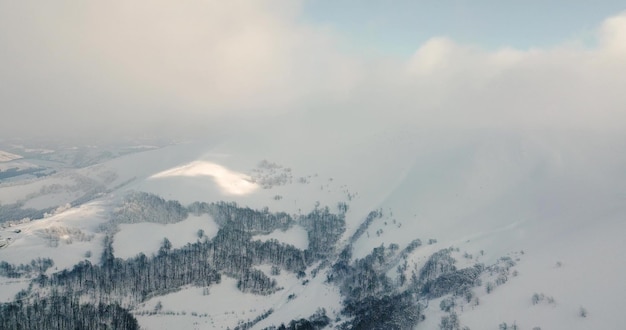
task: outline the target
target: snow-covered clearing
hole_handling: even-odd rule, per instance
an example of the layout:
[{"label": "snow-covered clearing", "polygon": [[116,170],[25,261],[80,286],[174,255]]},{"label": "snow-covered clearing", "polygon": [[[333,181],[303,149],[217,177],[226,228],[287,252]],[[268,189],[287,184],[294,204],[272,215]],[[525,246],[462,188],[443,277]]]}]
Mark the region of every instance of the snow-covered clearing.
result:
[{"label": "snow-covered clearing", "polygon": [[266,240],[274,239],[278,241],[283,243],[292,245],[299,249],[303,250],[307,249],[309,244],[308,240],[307,231],[299,225],[295,225],[284,231],[276,230],[269,234],[265,235],[257,235],[253,237],[253,240],[268,241]]},{"label": "snow-covered clearing", "polygon": [[[98,233],[98,226],[106,221],[106,203],[99,201],[83,205],[79,207],[66,210],[60,213],[41,220],[35,220],[10,227],[0,234],[6,236],[10,235],[12,242],[8,247],[0,250],[0,260],[15,264],[27,263],[36,258],[51,258],[54,262],[54,269],[59,270],[71,267],[82,260],[89,259],[93,262],[98,262],[102,249],[102,242],[103,234]],[[85,257],[89,250],[91,257]]]},{"label": "snow-covered clearing", "polygon": [[[0,238],[10,238],[11,243],[0,250],[0,261],[5,261],[13,265],[28,264],[32,260],[40,258],[49,258],[53,260],[54,266],[48,270],[48,274],[70,268],[82,260],[89,260],[93,263],[99,262],[103,247],[102,241],[105,236],[98,232],[98,227],[107,220],[106,215],[107,204],[102,201],[88,203],[76,208],[67,209],[62,212],[43,219],[30,221],[0,230]],[[27,288],[30,282],[30,278],[11,279],[0,276],[0,301],[10,301],[19,290]]]},{"label": "snow-covered clearing", "polygon": [[169,240],[173,248],[179,248],[204,238],[198,236],[199,229],[204,231],[204,235],[210,239],[216,235],[219,228],[212,218],[206,215],[200,216],[195,216],[191,215],[186,219],[178,223],[170,224],[144,223],[126,224],[119,225],[119,231],[114,235],[113,245],[115,256],[123,259],[134,257],[140,253],[149,256],[157,252],[165,237]]},{"label": "snow-covered clearing", "polygon": [[[213,285],[208,288],[196,287],[189,287],[177,292],[162,296],[153,298],[142,304],[134,312],[142,327],[150,329],[169,329],[173,327],[181,327],[187,329],[224,329],[228,327],[233,328],[240,320],[249,321],[273,308],[273,313],[253,327],[252,329],[262,329],[269,326],[288,322],[295,318],[306,318],[316,312],[318,308],[325,308],[330,316],[336,315],[341,308],[339,304],[340,296],[336,287],[323,283],[322,275],[312,279],[307,284],[303,284],[304,279],[298,279],[293,275],[283,271],[280,275],[272,276],[283,289],[273,294],[266,296],[244,293],[237,289],[235,279],[223,277],[220,284]],[[158,313],[150,315],[160,301],[161,307]],[[259,268],[269,275],[269,267],[260,266]]]}]

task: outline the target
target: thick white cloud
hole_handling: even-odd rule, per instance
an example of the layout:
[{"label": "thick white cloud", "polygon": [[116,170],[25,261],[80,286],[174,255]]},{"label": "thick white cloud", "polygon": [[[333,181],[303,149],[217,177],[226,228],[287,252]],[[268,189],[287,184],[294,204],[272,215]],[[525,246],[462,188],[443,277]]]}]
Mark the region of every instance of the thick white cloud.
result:
[{"label": "thick white cloud", "polygon": [[342,38],[332,31],[300,22],[300,2],[287,0],[248,1],[186,0],[84,1],[0,1],[0,104],[3,116],[0,126],[1,136],[61,134],[97,134],[105,131],[126,132],[203,130],[222,117],[260,118],[299,111],[319,122],[331,121],[349,126],[398,124],[428,127],[490,127],[620,129],[626,122],[626,92],[626,13],[609,18],[597,30],[597,46],[591,49],[571,42],[546,49],[488,51],[472,45],[463,45],[444,37],[436,37],[421,45],[410,59],[374,59],[356,54],[342,54],[338,46]]},{"label": "thick white cloud", "polygon": [[276,114],[297,107],[302,101],[319,94],[341,92],[350,81],[351,62],[333,49],[334,40],[328,32],[297,22],[299,10],[298,2],[282,0],[257,1],[183,0],[179,1],[151,0],[123,1],[8,1],[0,0],[0,43],[4,49],[0,56],[2,109],[12,119],[2,121],[2,132],[43,131],[72,128],[88,130],[104,126],[128,128],[146,126],[190,125],[224,116],[242,116]]},{"label": "thick white cloud", "polygon": [[[462,45],[446,38],[436,37],[421,46],[407,64],[407,91],[398,97],[410,98],[403,105],[417,122],[443,126],[549,128],[600,129],[616,129],[625,128],[626,118],[626,95],[623,91],[626,82],[626,13],[607,19],[598,31],[598,46],[590,50],[576,44],[557,45],[550,49],[515,50],[506,48],[494,51],[488,51],[466,45]],[[409,92],[414,91],[412,99]]]},{"label": "thick white cloud", "polygon": [[626,12],[620,15],[607,19],[602,26],[600,30],[599,37],[601,47],[611,55],[616,56],[622,56],[626,55]]}]

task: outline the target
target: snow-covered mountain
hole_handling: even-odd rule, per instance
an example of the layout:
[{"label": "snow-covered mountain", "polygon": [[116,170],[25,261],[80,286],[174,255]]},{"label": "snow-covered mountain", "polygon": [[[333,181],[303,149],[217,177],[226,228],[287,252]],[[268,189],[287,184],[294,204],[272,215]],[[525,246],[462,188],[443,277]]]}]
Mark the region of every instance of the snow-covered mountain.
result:
[{"label": "snow-covered mountain", "polygon": [[[222,140],[187,142],[120,155],[87,167],[69,168],[43,177],[0,184],[0,211],[17,217],[4,219],[0,233],[0,299],[5,303],[28,305],[45,298],[52,302],[59,292],[72,292],[82,303],[105,304],[129,325],[133,316],[142,328],[257,329],[308,324],[316,328],[339,328],[494,329],[517,326],[521,329],[572,329],[617,328],[621,322],[619,310],[625,303],[626,285],[621,279],[624,270],[626,197],[626,155],[621,134],[572,131],[470,131],[399,129],[348,134],[338,129],[314,135],[300,127],[276,128],[272,124]],[[24,209],[40,211],[39,219],[22,219]],[[118,286],[98,282],[99,278],[115,279]],[[134,269],[138,263],[149,273]]]}]

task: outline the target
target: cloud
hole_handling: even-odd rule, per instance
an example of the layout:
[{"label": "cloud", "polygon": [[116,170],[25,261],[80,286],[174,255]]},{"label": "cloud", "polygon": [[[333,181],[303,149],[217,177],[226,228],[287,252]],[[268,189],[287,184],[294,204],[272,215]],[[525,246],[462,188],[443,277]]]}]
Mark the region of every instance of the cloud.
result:
[{"label": "cloud", "polygon": [[490,51],[470,45],[459,44],[445,37],[434,37],[418,48],[406,65],[406,75],[403,79],[403,89],[399,92],[387,91],[395,100],[387,103],[396,105],[404,123],[408,120],[423,126],[482,128],[487,127],[511,128],[586,129],[596,130],[609,129],[622,129],[626,120],[626,94],[620,91],[626,83],[626,13],[606,20],[598,30],[598,47],[590,49],[574,44],[557,45],[549,49],[518,50],[509,48]]},{"label": "cloud", "polygon": [[417,48],[410,59],[387,59],[341,53],[339,43],[350,42],[331,29],[301,21],[301,2],[285,0],[250,1],[186,0],[87,1],[0,1],[0,97],[3,119],[0,123],[0,136],[125,133],[203,131],[219,128],[222,118],[273,119],[304,112],[303,125],[332,123],[350,130],[360,127],[395,125],[454,128],[547,128],[620,129],[626,121],[626,97],[622,86],[626,86],[626,13],[609,18],[597,30],[597,46],[589,48],[570,42],[547,49],[522,50],[507,48],[491,51],[473,45],[461,44],[445,37],[434,37]]},{"label": "cloud", "polygon": [[2,122],[3,132],[23,133],[44,131],[48,133],[66,129],[90,131],[95,128],[101,130],[175,124],[183,126],[206,122],[225,116],[261,116],[285,112],[316,93],[333,93],[346,83],[350,65],[333,47],[333,37],[325,31],[297,22],[299,10],[297,2],[283,0],[255,1],[181,0],[93,1],[77,3],[73,1],[40,1],[18,2],[1,0],[0,5],[0,41],[4,49],[0,57],[2,107],[12,120]]},{"label": "cloud", "polygon": [[610,54],[616,56],[624,56],[626,53],[626,12],[621,14],[607,19],[600,28],[599,37],[601,47]]}]

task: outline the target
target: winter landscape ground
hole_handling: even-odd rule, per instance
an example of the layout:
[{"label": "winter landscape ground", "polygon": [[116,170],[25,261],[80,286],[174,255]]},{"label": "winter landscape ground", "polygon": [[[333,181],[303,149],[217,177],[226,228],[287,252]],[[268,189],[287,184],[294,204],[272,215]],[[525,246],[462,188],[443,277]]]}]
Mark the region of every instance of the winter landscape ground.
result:
[{"label": "winter landscape ground", "polygon": [[[626,156],[612,152],[625,146],[609,136],[602,140],[582,134],[554,135],[535,132],[525,136],[500,132],[445,136],[438,133],[383,132],[327,148],[309,148],[303,140],[299,146],[308,153],[287,152],[280,144],[281,136],[267,137],[265,148],[241,149],[241,137],[207,148],[205,142],[181,143],[120,156],[87,167],[58,169],[52,175],[2,183],[3,208],[12,203],[53,208],[38,219],[3,219],[1,256],[3,265],[1,297],[4,303],[15,302],[19,292],[25,301],[47,295],[45,286],[37,289],[42,277],[52,278],[86,260],[95,265],[103,263],[105,245],[110,243],[116,260],[131,260],[141,253],[150,260],[163,253],[163,241],[166,237],[171,251],[184,250],[186,245],[217,241],[230,218],[218,220],[215,211],[198,211],[198,202],[234,202],[242,208],[268,214],[283,214],[295,221],[250,231],[249,242],[275,242],[280,246],[319,254],[295,268],[281,259],[248,260],[250,269],[258,270],[276,284],[260,284],[258,291],[241,289],[242,270],[223,269],[219,283],[203,284],[193,281],[166,288],[137,299],[110,291],[98,300],[118,303],[132,314],[142,328],[234,328],[261,317],[250,328],[262,329],[308,318],[323,310],[329,327],[353,326],[360,315],[349,314],[347,302],[409,293],[417,316],[412,327],[428,329],[439,327],[443,318],[455,315],[463,326],[479,330],[502,326],[581,329],[597,328],[620,323],[619,311],[626,288],[620,279],[623,271],[625,197],[623,187]],[[326,208],[346,223],[331,246],[312,248],[312,240],[319,239],[308,226],[307,215]],[[10,272],[13,267],[48,258],[54,262],[48,269]],[[90,289],[72,288],[82,303],[93,298]],[[468,269],[480,270],[468,280],[450,275]],[[231,217],[257,217],[249,212],[234,213]],[[373,262],[362,275],[357,264]],[[345,286],[358,286],[361,280],[364,286],[355,293]],[[395,316],[400,328],[409,327],[401,317]],[[443,141],[433,149],[428,139]],[[61,187],[48,193],[46,188],[56,184]],[[50,284],[67,291],[63,284]],[[442,300],[452,305],[443,309]]]}]

